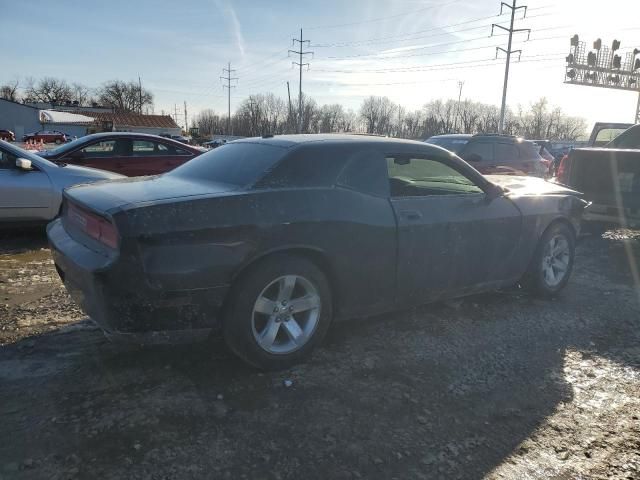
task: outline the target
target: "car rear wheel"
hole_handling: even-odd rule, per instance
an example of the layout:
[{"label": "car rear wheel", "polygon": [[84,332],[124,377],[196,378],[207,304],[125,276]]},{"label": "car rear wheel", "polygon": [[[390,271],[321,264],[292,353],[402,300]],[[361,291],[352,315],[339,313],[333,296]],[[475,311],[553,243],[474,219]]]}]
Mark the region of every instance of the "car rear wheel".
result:
[{"label": "car rear wheel", "polygon": [[570,277],[573,266],[575,254],[575,236],[573,232],[566,224],[557,223],[550,226],[543,235],[539,243],[527,273],[522,281],[523,285],[534,293],[543,296],[551,296],[557,293],[565,287]]},{"label": "car rear wheel", "polygon": [[277,254],[261,261],[242,277],[233,288],[223,327],[225,339],[231,350],[248,363],[261,369],[272,370],[287,368],[307,358],[318,343],[323,339],[332,317],[332,304],[330,291],[325,275],[315,264],[303,257]]}]

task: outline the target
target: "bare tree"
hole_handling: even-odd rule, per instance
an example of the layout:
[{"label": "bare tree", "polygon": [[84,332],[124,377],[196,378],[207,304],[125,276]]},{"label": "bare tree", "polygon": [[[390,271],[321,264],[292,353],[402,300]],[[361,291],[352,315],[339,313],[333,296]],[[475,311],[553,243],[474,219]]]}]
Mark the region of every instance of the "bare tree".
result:
[{"label": "bare tree", "polygon": [[61,103],[72,100],[72,89],[68,83],[64,80],[58,79],[51,77],[45,77],[36,82],[31,79],[27,79],[27,86],[25,96],[28,101],[50,103]]},{"label": "bare tree", "polygon": [[387,97],[378,97],[372,96],[365,99],[360,109],[360,116],[364,124],[367,133],[391,135],[394,122],[394,115],[398,107]]},{"label": "bare tree", "polygon": [[79,106],[85,106],[90,105],[91,101],[89,88],[80,83],[74,82],[71,86],[72,92],[72,96],[71,100],[75,103],[76,101]]},{"label": "bare tree", "polygon": [[15,79],[0,86],[0,98],[16,102],[19,101],[18,89],[19,87],[19,79]]},{"label": "bare tree", "polygon": [[98,89],[97,94],[100,103],[104,105],[108,105],[118,110],[126,112],[141,112],[144,107],[153,105],[153,94],[144,88],[140,89],[138,82],[131,81],[127,82],[115,80],[104,84]]}]

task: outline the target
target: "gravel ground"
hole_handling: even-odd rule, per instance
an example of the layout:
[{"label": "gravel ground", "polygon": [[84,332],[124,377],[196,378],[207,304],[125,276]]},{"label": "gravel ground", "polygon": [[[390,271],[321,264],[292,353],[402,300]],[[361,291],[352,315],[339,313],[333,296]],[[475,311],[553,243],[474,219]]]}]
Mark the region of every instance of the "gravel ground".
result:
[{"label": "gravel ground", "polygon": [[198,346],[140,348],[109,343],[70,301],[56,275],[42,235],[7,235],[0,240],[0,478],[188,479],[192,478],[337,479],[383,478],[388,479],[552,478],[557,479],[640,479],[640,288],[634,286],[632,265],[639,266],[640,232],[614,231],[583,238],[579,246],[574,276],[565,292],[554,300],[537,300],[514,289],[393,314],[333,324],[327,339],[310,362],[284,372],[264,374],[248,368],[233,357],[219,340]]}]

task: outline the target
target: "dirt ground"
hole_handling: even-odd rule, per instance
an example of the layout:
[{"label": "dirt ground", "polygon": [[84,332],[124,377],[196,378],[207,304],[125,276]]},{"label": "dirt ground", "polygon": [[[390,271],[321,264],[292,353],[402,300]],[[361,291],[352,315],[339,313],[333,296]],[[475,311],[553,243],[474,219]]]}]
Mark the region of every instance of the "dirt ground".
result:
[{"label": "dirt ground", "polygon": [[226,350],[220,341],[192,346],[140,348],[109,343],[71,302],[57,277],[41,234],[11,234],[0,237],[0,479],[24,478],[177,479],[204,478],[239,479],[430,479],[530,479],[640,479],[640,289],[634,281],[630,264],[640,265],[640,232],[616,232],[582,238],[578,247],[575,273],[566,291],[555,300],[536,300],[515,289],[378,317],[336,323],[311,361],[288,371],[264,374],[246,367]]}]

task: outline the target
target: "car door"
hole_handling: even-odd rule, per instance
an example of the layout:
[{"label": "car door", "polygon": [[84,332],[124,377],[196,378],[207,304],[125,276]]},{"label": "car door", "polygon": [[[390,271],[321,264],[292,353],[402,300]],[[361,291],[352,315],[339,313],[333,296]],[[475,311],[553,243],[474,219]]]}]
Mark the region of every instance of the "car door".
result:
[{"label": "car door", "polygon": [[0,149],[0,221],[27,221],[48,220],[51,216],[51,205],[53,200],[52,185],[47,174],[35,165],[31,171],[20,170],[15,164],[17,157],[4,149]]},{"label": "car door", "polygon": [[127,176],[128,160],[130,155],[131,143],[130,139],[124,139],[120,138],[116,139],[113,138],[96,141],[60,159],[62,161],[66,161],[84,166],[106,170],[122,174]]},{"label": "car door", "polygon": [[509,260],[516,254],[521,230],[521,214],[511,201],[503,197],[492,198],[472,178],[460,173],[447,159],[422,155],[390,155],[387,159],[392,204],[398,224],[398,264],[397,268],[398,300],[399,304],[417,304],[484,288],[488,285],[506,280],[512,275]]},{"label": "car door", "polygon": [[173,162],[174,158],[172,154],[176,150],[165,145],[165,144],[146,138],[142,139],[134,139],[132,142],[132,153],[130,161],[129,175],[134,176],[161,174],[173,169],[175,166]]}]

